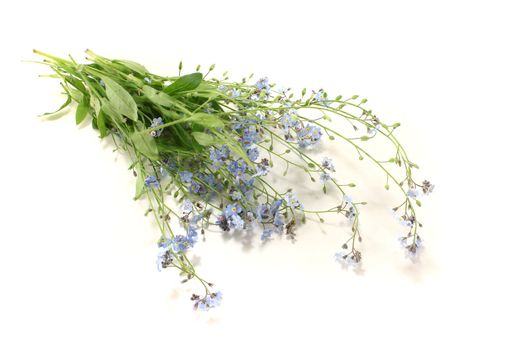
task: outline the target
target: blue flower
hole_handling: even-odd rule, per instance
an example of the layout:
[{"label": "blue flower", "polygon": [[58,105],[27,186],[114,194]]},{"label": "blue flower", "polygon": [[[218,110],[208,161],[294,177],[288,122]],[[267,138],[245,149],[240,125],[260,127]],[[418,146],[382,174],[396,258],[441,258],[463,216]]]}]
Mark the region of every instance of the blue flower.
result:
[{"label": "blue flower", "polygon": [[230,151],[228,147],[223,145],[220,149],[216,148],[211,148],[210,151],[210,159],[212,162],[212,169],[213,171],[217,171],[224,163],[228,158],[230,154]]},{"label": "blue flower", "polygon": [[257,221],[261,223],[266,221],[271,217],[272,217],[270,205],[267,203],[261,203],[256,209],[256,213]]},{"label": "blue flower", "polygon": [[[224,189],[223,185],[217,181],[217,180],[213,174],[204,174],[206,175],[199,174],[199,179],[200,177],[207,186],[210,187],[214,195],[215,191],[220,192]],[[205,185],[201,186],[201,191],[204,192],[206,191]]]},{"label": "blue flower", "polygon": [[272,237],[273,229],[264,229],[262,234],[261,236],[261,240],[265,241]]},{"label": "blue flower", "polygon": [[350,206],[348,210],[345,212],[345,216],[347,217],[350,222],[354,222],[353,221],[356,217],[356,212],[355,207],[351,206]]},{"label": "blue flower", "polygon": [[335,168],[333,164],[332,160],[326,157],[323,157],[321,164],[322,168],[326,169],[332,172],[335,172]]},{"label": "blue flower", "polygon": [[172,241],[172,246],[175,252],[176,251],[177,252],[185,250],[188,246],[188,242],[187,237],[188,236],[178,235],[174,237]]},{"label": "blue flower", "polygon": [[241,139],[244,148],[246,149],[250,147],[255,143],[257,142],[259,136],[256,128],[253,124],[243,129]]},{"label": "blue flower", "polygon": [[281,121],[281,123],[285,132],[288,133],[290,128],[294,129],[298,127],[300,123],[297,119],[293,118],[290,114],[286,113],[282,116]]},{"label": "blue flower", "polygon": [[420,197],[420,193],[418,189],[416,188],[410,188],[407,192],[407,196],[411,198],[416,199],[416,198]]},{"label": "blue flower", "polygon": [[144,77],[144,79],[143,79],[145,83],[150,84],[151,84],[152,80],[148,77]]},{"label": "blue flower", "polygon": [[251,148],[250,147],[247,151],[248,158],[253,162],[255,162],[259,156],[259,149],[255,147]]},{"label": "blue flower", "polygon": [[401,237],[400,236],[399,241],[401,245],[405,250],[405,256],[413,261],[414,261],[418,258],[419,254],[422,249],[423,245],[423,243],[419,236],[416,236],[415,241],[413,236],[404,236],[406,237]]},{"label": "blue flower", "polygon": [[358,252],[354,253],[350,253],[342,252],[343,251],[335,253],[335,258],[336,262],[340,263],[343,268],[353,267],[356,268],[360,267],[361,258],[359,253]]},{"label": "blue flower", "polygon": [[330,174],[326,173],[323,172],[320,176],[320,181],[323,185],[324,184],[329,181],[331,180],[331,178]]},{"label": "blue flower", "polygon": [[272,216],[275,216],[278,212],[279,211],[281,206],[283,202],[283,200],[277,200],[273,202],[271,208],[271,212]]},{"label": "blue flower", "polygon": [[237,214],[232,214],[229,219],[230,227],[234,228],[235,229],[242,230],[244,227],[244,222],[241,217]]},{"label": "blue flower", "polygon": [[234,200],[240,200],[242,197],[242,193],[239,191],[234,191],[233,193],[232,191],[231,198]]},{"label": "blue flower", "polygon": [[245,161],[241,159],[237,160],[235,160],[230,162],[228,166],[228,170],[236,177],[238,177],[245,173],[248,168],[248,167]]},{"label": "blue flower", "polygon": [[304,128],[300,129],[297,133],[298,142],[299,146],[305,148],[309,146],[315,145],[321,138],[322,134],[320,127],[311,124],[307,124]]},{"label": "blue flower", "polygon": [[[152,121],[150,128],[154,128],[163,125],[163,121],[162,118],[158,117],[160,118],[154,118]],[[151,131],[150,135],[153,137],[157,137],[161,134],[163,129],[161,129],[157,130]]]},{"label": "blue flower", "polygon": [[236,89],[232,89],[230,92],[232,98],[236,98],[240,97],[241,93],[240,91]]},{"label": "blue flower", "polygon": [[169,174],[170,173],[165,169],[169,169],[171,171],[170,172],[174,172],[176,168],[176,162],[172,159],[169,158],[162,161],[162,164],[159,169],[161,176],[165,176]]},{"label": "blue flower", "polygon": [[196,193],[194,194],[203,193],[206,191],[205,186],[200,183],[194,180],[192,180],[189,189],[190,193]]},{"label": "blue flower", "polygon": [[162,248],[157,257],[157,261],[156,261],[158,272],[162,271],[162,269],[168,267],[173,261],[173,257],[169,248]]},{"label": "blue flower", "polygon": [[186,199],[185,199],[182,204],[180,208],[183,214],[187,214],[192,212],[193,210],[193,204],[190,200]]},{"label": "blue flower", "polygon": [[268,159],[264,158],[263,158],[259,164],[256,164],[256,173],[251,177],[263,176],[267,175],[269,171],[269,163]]},{"label": "blue flower", "polygon": [[316,92],[313,98],[314,101],[319,102],[325,105],[326,106],[328,105],[327,101],[326,94],[323,89],[321,89]]},{"label": "blue flower", "polygon": [[234,203],[232,204],[228,204],[224,211],[223,210],[223,215],[227,218],[229,218],[234,215],[237,215],[242,212],[242,208],[238,203]]},{"label": "blue flower", "polygon": [[196,243],[198,238],[198,234],[197,230],[194,226],[190,225],[188,225],[187,234],[186,238],[188,245],[188,247],[193,247],[195,243]]},{"label": "blue flower", "polygon": [[277,228],[281,229],[284,225],[284,216],[282,214],[278,213],[274,216],[274,219],[273,223]]},{"label": "blue flower", "polygon": [[303,207],[301,203],[294,197],[293,193],[289,191],[285,194],[284,198],[288,206],[292,207],[290,208],[295,208],[302,209]]},{"label": "blue flower", "polygon": [[259,90],[264,90],[269,91],[270,89],[270,87],[269,82],[267,77],[265,77],[260,79],[256,82],[255,87]]},{"label": "blue flower", "polygon": [[190,182],[193,176],[193,173],[189,171],[182,171],[179,173],[180,179],[181,181],[186,183]]},{"label": "blue flower", "polygon": [[343,198],[343,204],[346,205],[352,205],[353,198],[349,195],[344,195]]},{"label": "blue flower", "polygon": [[156,177],[152,175],[151,175],[147,177],[146,178],[144,182],[145,186],[149,188],[159,188],[160,186],[160,184]]},{"label": "blue flower", "polygon": [[380,128],[381,126],[380,124],[376,124],[373,128],[367,127],[367,133],[372,136],[374,136]]},{"label": "blue flower", "polygon": [[202,311],[207,311],[212,308],[218,307],[219,306],[221,302],[223,297],[222,293],[219,290],[218,292],[212,293],[201,299],[197,301],[194,308]]}]

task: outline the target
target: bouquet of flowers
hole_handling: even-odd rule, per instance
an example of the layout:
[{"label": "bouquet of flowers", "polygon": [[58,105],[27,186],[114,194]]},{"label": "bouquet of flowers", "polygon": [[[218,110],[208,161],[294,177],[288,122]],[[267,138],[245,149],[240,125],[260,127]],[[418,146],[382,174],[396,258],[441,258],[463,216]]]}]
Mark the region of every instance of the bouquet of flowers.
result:
[{"label": "bouquet of flowers", "polygon": [[[270,241],[274,235],[284,235],[295,240],[297,227],[310,215],[322,222],[322,213],[337,213],[345,217],[352,231],[334,258],[344,266],[358,267],[363,259],[357,245],[361,240],[359,217],[364,202],[354,201],[349,193],[354,184],[334,179],[335,166],[330,158],[308,155],[325,137],[331,140],[340,139],[362,159],[367,158],[384,172],[387,180],[385,188],[396,187],[401,196],[400,203],[392,210],[406,229],[400,241],[407,256],[414,258],[423,244],[418,229],[421,224],[415,213],[422,195],[431,193],[434,186],[426,180],[420,183],[413,179],[413,170],[419,167],[409,159],[405,150],[393,133],[401,124],[383,122],[365,106],[366,100],[357,96],[332,98],[323,90],[308,92],[304,88],[297,98],[290,89],[277,89],[266,77],[250,83],[252,76],[232,83],[225,72],[220,78],[209,77],[214,69],[214,64],[203,74],[199,65],[192,74],[182,75],[182,61],[178,67],[178,76],[162,76],[151,73],[142,65],[132,61],[106,58],[86,50],[88,63],[78,63],[71,57],[63,59],[35,50],[36,54],[44,57],[43,63],[54,71],[48,77],[59,78],[67,100],[57,111],[43,115],[57,114],[72,104],[76,105],[76,123],[80,124],[88,118],[102,138],[110,137],[116,148],[131,157],[130,169],[136,178],[135,199],[144,198],[148,204],[147,214],[153,217],[160,231],[157,265],[159,270],[170,268],[178,269],[184,282],[194,279],[202,284],[203,293],[190,296],[196,309],[207,310],[220,304],[222,293],[198,274],[187,254],[211,225],[225,232],[242,231],[256,232],[262,241]],[[339,193],[340,204],[323,210],[313,210],[299,200],[293,190],[279,191],[265,177],[276,170],[273,165],[277,160],[286,167],[277,171],[285,177],[291,167],[306,172],[313,182],[319,181],[325,194],[328,184]],[[395,154],[389,159],[377,159],[364,147],[371,138],[382,138]],[[334,117],[348,122],[350,133],[329,125]],[[393,174],[393,167],[400,169],[401,176]]]}]

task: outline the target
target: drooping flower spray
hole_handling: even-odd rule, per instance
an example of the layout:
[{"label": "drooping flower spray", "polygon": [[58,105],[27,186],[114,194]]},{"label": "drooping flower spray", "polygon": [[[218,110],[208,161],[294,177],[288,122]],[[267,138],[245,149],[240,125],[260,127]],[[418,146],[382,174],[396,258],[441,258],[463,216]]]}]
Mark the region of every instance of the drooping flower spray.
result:
[{"label": "drooping flower spray", "polygon": [[[358,247],[361,236],[359,217],[364,202],[355,202],[349,194],[354,184],[337,180],[334,176],[336,166],[328,156],[319,159],[309,152],[325,138],[341,140],[362,159],[367,158],[384,172],[387,182],[385,188],[396,187],[401,197],[400,204],[393,209],[406,231],[399,240],[408,257],[416,257],[422,245],[416,209],[421,205],[420,197],[432,192],[434,186],[426,180],[418,184],[412,176],[416,167],[394,134],[400,123],[389,124],[383,122],[365,106],[366,99],[336,97],[331,99],[323,89],[307,93],[305,88],[297,98],[289,89],[278,89],[265,78],[251,82],[251,76],[239,82],[231,82],[226,74],[219,78],[207,78],[214,69],[213,65],[202,75],[199,65],[194,73],[181,76],[182,62],[177,76],[167,77],[154,74],[137,62],[104,58],[87,50],[88,63],[79,64],[71,57],[65,60],[36,50],[44,59],[43,63],[55,72],[49,76],[60,79],[67,100],[56,113],[76,102],[76,124],[83,123],[88,117],[102,139],[110,137],[117,149],[131,157],[130,169],[136,178],[135,199],[144,198],[149,206],[147,213],[153,217],[160,230],[157,269],[177,268],[184,281],[195,279],[203,286],[203,293],[190,296],[196,309],[207,310],[220,304],[222,293],[198,274],[187,254],[210,226],[216,226],[226,232],[255,230],[262,241],[269,241],[276,235],[284,235],[295,240],[298,225],[310,215],[322,221],[322,213],[337,213],[343,215],[351,228],[351,233],[334,258],[344,266],[359,266],[363,259]],[[293,190],[279,191],[265,179],[269,173],[281,174],[283,169],[273,167],[277,160],[285,164],[284,175],[293,167],[305,172],[327,192],[327,184],[339,192],[340,205],[323,210],[314,210],[299,200]],[[373,138],[384,138],[386,147],[392,147],[394,157],[384,160],[376,159],[366,148],[366,142]],[[352,135],[329,125],[334,117],[348,122]],[[402,176],[394,175],[392,167],[402,169]],[[311,112],[317,112],[319,117],[308,117]]]}]

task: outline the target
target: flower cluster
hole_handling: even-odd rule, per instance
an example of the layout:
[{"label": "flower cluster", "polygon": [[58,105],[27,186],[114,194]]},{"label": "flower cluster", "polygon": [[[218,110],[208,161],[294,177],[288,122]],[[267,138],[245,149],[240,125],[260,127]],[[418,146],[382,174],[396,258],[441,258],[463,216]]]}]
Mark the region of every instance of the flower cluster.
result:
[{"label": "flower cluster", "polygon": [[[217,226],[224,232],[258,232],[253,236],[268,244],[276,234],[296,239],[298,225],[310,217],[324,222],[323,215],[333,213],[344,217],[350,235],[334,258],[344,267],[360,268],[363,260],[357,245],[362,241],[360,211],[367,202],[354,201],[347,193],[347,188],[355,186],[335,176],[336,169],[333,160],[326,156],[319,160],[308,153],[319,145],[324,134],[331,140],[338,140],[356,153],[359,160],[369,158],[383,172],[387,181],[384,188],[395,186],[403,198],[393,211],[403,227],[401,245],[409,259],[417,258],[422,248],[420,233],[422,226],[416,213],[424,196],[433,192],[435,186],[426,180],[420,183],[412,177],[418,166],[409,159],[405,150],[393,134],[400,123],[384,123],[364,105],[367,99],[331,97],[323,88],[308,94],[304,88],[299,98],[290,89],[278,88],[265,77],[252,81],[250,77],[239,82],[231,82],[226,73],[219,79],[206,77],[216,67],[212,65],[204,76],[200,70],[181,76],[182,62],[179,66],[179,77],[162,77],[151,73],[141,65],[130,61],[108,59],[87,51],[89,63],[83,64],[38,52],[63,81],[61,85],[68,98],[64,107],[73,101],[84,107],[77,110],[76,122],[92,117],[92,125],[101,138],[111,137],[119,149],[125,150],[131,158],[131,169],[137,180],[135,199],[147,198],[147,215],[153,215],[161,233],[158,245],[157,267],[159,271],[175,266],[185,282],[192,280],[201,284],[205,291],[204,297],[193,293],[191,299],[196,310],[208,310],[220,305],[223,293],[210,291],[212,284],[203,279],[192,264],[191,249],[210,226]],[[314,183],[318,178],[325,195],[342,199],[337,205],[323,210],[314,210],[299,200],[294,189],[280,189],[279,177],[264,177],[272,172],[276,159],[287,164],[283,176],[291,169],[307,173]],[[385,140],[392,158],[378,159],[365,149],[365,142],[372,138]],[[330,125],[332,117],[346,121],[352,126],[343,132]],[[178,210],[173,209],[173,200],[180,206]]]}]

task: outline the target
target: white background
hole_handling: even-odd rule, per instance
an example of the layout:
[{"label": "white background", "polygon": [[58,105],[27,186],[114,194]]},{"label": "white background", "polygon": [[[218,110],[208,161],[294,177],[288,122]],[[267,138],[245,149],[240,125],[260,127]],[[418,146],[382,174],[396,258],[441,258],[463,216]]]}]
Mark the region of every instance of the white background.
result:
[{"label": "white background", "polygon": [[[84,1],[8,1],[1,7],[1,151],[0,340],[1,349],[141,349],[195,347],[236,348],[314,348],[405,349],[478,348],[523,349],[523,266],[523,143],[525,76],[523,44],[525,21],[518,1],[363,2],[205,1],[136,2]],[[87,47],[105,56],[137,60],[156,73],[175,74],[180,58],[188,66],[217,64],[217,71],[229,70],[235,79],[253,72],[287,87],[315,89],[322,87],[332,94],[367,96],[369,106],[385,121],[401,121],[399,135],[421,170],[417,175],[436,182],[436,192],[426,200],[421,214],[426,248],[419,265],[405,260],[396,240],[400,228],[385,212],[397,199],[395,192],[385,193],[379,173],[347,152],[347,162],[338,162],[338,177],[360,178],[356,195],[371,203],[363,216],[364,272],[341,271],[331,258],[348,230],[337,218],[323,225],[311,222],[300,229],[297,244],[278,239],[263,247],[255,239],[251,246],[242,239],[223,239],[219,233],[210,232],[194,251],[201,272],[225,293],[222,307],[206,314],[193,312],[188,297],[199,288],[196,284],[180,285],[174,271],[158,273],[155,266],[157,233],[151,220],[143,216],[145,204],[132,201],[134,183],[125,163],[106,142],[100,142],[90,127],[76,128],[72,114],[56,121],[43,121],[35,116],[61,104],[57,82],[36,77],[47,72],[43,67],[20,61],[34,59],[32,48],[63,56],[69,53],[80,59]],[[322,151],[345,153],[342,145],[331,145]]]}]

